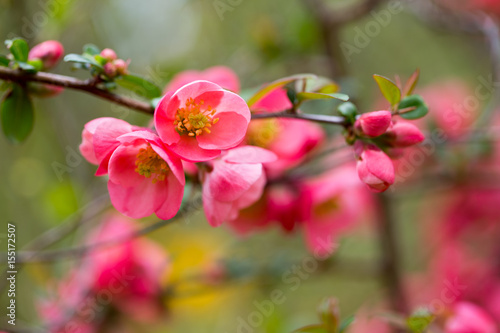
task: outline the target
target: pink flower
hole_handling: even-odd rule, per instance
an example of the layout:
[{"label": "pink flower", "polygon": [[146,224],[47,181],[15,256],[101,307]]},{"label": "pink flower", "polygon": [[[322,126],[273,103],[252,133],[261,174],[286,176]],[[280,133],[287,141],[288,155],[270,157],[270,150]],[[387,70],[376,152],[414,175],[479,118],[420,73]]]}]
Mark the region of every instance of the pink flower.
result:
[{"label": "pink flower", "polygon": [[62,45],[57,41],[53,40],[49,40],[41,43],[33,47],[30,51],[28,57],[29,60],[36,60],[38,59],[42,61],[42,70],[49,69],[55,67],[64,55],[64,49]]},{"label": "pink flower", "polygon": [[227,221],[236,219],[238,215],[239,210],[248,207],[257,201],[261,197],[266,181],[265,173],[263,171],[262,163],[271,162],[277,158],[273,153],[261,148],[249,146],[243,146],[230,150],[220,158],[210,162],[209,167],[212,171],[206,171],[204,175],[203,186],[203,203],[204,209],[208,222],[213,226],[218,226]]},{"label": "pink flower", "polygon": [[361,115],[359,119],[356,120],[355,124],[355,128],[363,135],[370,137],[377,137],[385,133],[391,124],[392,114],[388,111],[375,111],[373,112],[365,113]]},{"label": "pink flower", "polygon": [[185,160],[193,162],[207,161],[215,158],[221,154],[221,150],[235,147],[243,141],[250,121],[250,111],[245,101],[239,96],[234,93],[225,90],[213,83],[206,81],[196,81],[182,87],[170,96],[164,96],[158,105],[155,112],[155,126],[162,141],[169,145],[170,150]]},{"label": "pink flower", "polygon": [[389,129],[386,133],[386,135],[389,140],[389,144],[393,147],[408,147],[423,142],[425,139],[425,137],[419,129],[414,125],[408,122],[399,121],[394,123],[393,123]]},{"label": "pink flower", "polygon": [[357,165],[357,169],[359,177],[373,192],[383,192],[389,188],[389,186],[393,184],[395,180],[394,166],[390,158],[379,148],[372,144],[367,144],[360,141],[357,141],[354,146],[355,154],[358,160]]},{"label": "pink flower", "polygon": [[227,67],[221,66],[214,66],[216,67],[211,67],[203,71],[187,70],[175,75],[166,87],[164,93],[171,91],[175,91],[185,85],[198,80],[203,80],[215,83],[224,89],[237,93],[239,92],[240,88],[239,80],[234,71]]},{"label": "pink flower", "polygon": [[492,319],[486,312],[479,307],[471,303],[465,302],[460,302],[453,306],[453,316],[449,319],[447,321],[445,325],[445,333],[494,333],[498,332],[495,322]]},{"label": "pink flower", "polygon": [[[103,290],[119,290],[113,295],[112,304],[126,315],[130,315],[135,319],[141,321],[152,321],[161,317],[163,310],[161,303],[162,291],[161,280],[162,274],[167,273],[169,266],[169,259],[163,250],[155,243],[149,240],[134,238],[114,246],[94,252],[89,259],[92,269],[93,282],[92,289],[96,295]],[[126,238],[133,234],[136,230],[136,225],[132,221],[117,215],[108,219],[103,226],[89,237],[89,245],[110,241],[121,237]]]},{"label": "pink flower", "polygon": [[117,138],[122,135],[140,129],[122,120],[109,117],[103,117],[94,119],[86,124],[82,133],[82,142],[79,147],[82,155],[89,162],[100,166],[95,174],[99,176],[107,173],[109,159],[114,150],[118,147],[120,143]]},{"label": "pink flower", "polygon": [[[77,332],[86,333],[103,331],[111,315],[115,323],[119,325],[121,319],[149,322],[160,319],[164,315],[165,310],[162,304],[162,276],[169,273],[170,265],[169,258],[159,246],[149,240],[141,238],[130,238],[136,230],[134,222],[117,214],[107,218],[102,225],[87,238],[86,245],[91,246],[112,241],[118,239],[125,239],[121,243],[100,248],[92,252],[75,268],[57,284],[55,294],[37,304],[39,313],[48,326],[50,332]],[[73,316],[68,318],[68,313]],[[101,302],[105,298],[107,302]]]},{"label": "pink flower", "polygon": [[[155,134],[148,131],[135,131],[116,138],[119,143],[110,156],[108,169],[109,175],[108,188],[111,200],[115,208],[123,214],[133,218],[140,218],[148,216],[154,213],[161,219],[170,219],[176,214],[180,207],[183,195],[185,180],[181,160],[172,153]],[[94,148],[102,143],[94,136]]]},{"label": "pink flower", "polygon": [[[275,153],[278,157],[276,161],[265,165],[267,173],[270,178],[278,177],[282,172],[295,166],[301,162],[313,149],[323,142],[325,136],[322,127],[314,123],[308,121],[293,119],[287,119],[272,118],[268,119],[254,120],[250,123],[247,133],[245,142],[250,145],[258,146],[270,150]],[[251,109],[257,112],[274,112],[289,109],[292,105],[287,96],[285,90],[280,88],[271,92],[255,104]]]},{"label": "pink flower", "polygon": [[301,220],[303,221],[306,240],[310,251],[316,255],[324,256],[331,255],[336,247],[335,241],[340,234],[352,228],[369,206],[369,193],[359,181],[355,171],[351,165],[347,165],[332,170],[313,179],[307,180],[303,186],[301,200],[303,203],[301,207]]}]

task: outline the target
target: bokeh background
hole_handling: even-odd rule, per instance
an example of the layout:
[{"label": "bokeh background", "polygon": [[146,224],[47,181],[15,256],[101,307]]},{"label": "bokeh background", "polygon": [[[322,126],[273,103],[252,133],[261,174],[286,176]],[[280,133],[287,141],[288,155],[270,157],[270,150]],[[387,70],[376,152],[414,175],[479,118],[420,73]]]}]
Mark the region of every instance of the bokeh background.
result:
[{"label": "bokeh background", "polygon": [[[331,74],[319,23],[301,0],[243,0],[220,16],[212,0],[52,0],[46,1],[0,0],[0,36],[5,39],[15,36],[25,37],[31,46],[48,39],[60,40],[67,53],[79,53],[86,42],[115,49],[120,57],[131,60],[130,69],[163,87],[178,71],[221,65],[229,66],[238,74],[243,88],[251,89],[284,76],[308,72],[327,76]],[[367,303],[377,304],[384,295],[377,272],[380,250],[371,215],[358,229],[340,238],[340,251],[300,282],[300,287],[294,291],[281,278],[283,273],[309,256],[300,234],[284,235],[277,227],[244,239],[239,239],[225,227],[211,228],[200,212],[149,235],[171,255],[173,276],[164,283],[179,283],[168,300],[169,317],[157,324],[139,328],[143,332],[228,332],[237,330],[239,316],[245,318],[256,309],[254,303],[268,298],[272,289],[281,288],[287,297],[255,332],[286,332],[317,321],[315,308],[325,295],[339,298],[343,315],[348,316]],[[67,90],[57,98],[35,100],[36,125],[28,140],[21,145],[10,145],[5,138],[0,138],[0,213],[5,235],[7,221],[17,224],[18,249],[40,234],[54,227],[85,216],[87,205],[107,206],[106,181],[93,176],[94,166],[87,163],[78,152],[83,124],[96,117],[112,116],[145,126],[152,118],[79,92]],[[409,76],[417,67],[422,71],[420,86],[457,78],[474,88],[478,76],[488,77],[491,71],[488,47],[483,37],[433,26],[406,7],[403,12],[390,16],[390,22],[357,53],[350,56],[350,62],[344,57],[348,76],[336,78],[345,92],[353,96],[362,111],[373,111],[380,103],[380,94],[371,76],[375,74]],[[429,254],[421,237],[421,226],[426,223],[426,213],[439,210],[439,196],[431,192],[424,196],[406,187],[395,198],[398,241],[401,246],[402,267],[409,275],[421,271]],[[26,265],[18,275],[18,322],[34,326],[41,324],[36,309],[37,300],[48,294],[47,286],[79,263],[78,259]],[[240,278],[214,286],[197,285],[182,278],[204,270],[214,258],[227,258],[240,273]],[[370,15],[341,27],[340,40],[353,44],[358,32],[375,19]],[[89,222],[51,248],[63,248],[77,245],[91,227],[99,223],[99,218],[89,218]],[[306,112],[327,113],[335,107],[335,102],[315,102],[308,105]],[[87,72],[71,70],[70,64],[60,63],[55,72],[86,79]],[[353,1],[326,1],[332,8],[349,6]],[[3,292],[0,301],[4,305],[8,297]],[[140,223],[154,222],[152,216]],[[378,10],[387,9],[384,3]]]}]

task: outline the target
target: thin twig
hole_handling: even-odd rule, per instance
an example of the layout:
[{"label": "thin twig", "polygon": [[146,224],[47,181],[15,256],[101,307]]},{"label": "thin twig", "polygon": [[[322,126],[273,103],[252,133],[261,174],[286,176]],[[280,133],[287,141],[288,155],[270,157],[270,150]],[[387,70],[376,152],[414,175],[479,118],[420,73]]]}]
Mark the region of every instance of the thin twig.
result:
[{"label": "thin twig", "polygon": [[256,113],[252,115],[252,119],[280,118],[290,118],[307,120],[322,123],[338,125],[344,126],[348,126],[348,123],[344,117],[337,116],[323,115],[314,114],[294,113],[289,112],[289,109],[284,111],[268,113]]},{"label": "thin twig", "polygon": [[26,251],[17,253],[16,263],[48,262],[63,259],[67,259],[78,258],[100,249],[102,249],[119,244],[150,233],[176,221],[186,216],[191,212],[198,209],[201,204],[201,198],[199,197],[183,207],[175,217],[169,220],[161,220],[131,234],[98,243],[80,246],[72,248],[40,252],[36,252]]}]

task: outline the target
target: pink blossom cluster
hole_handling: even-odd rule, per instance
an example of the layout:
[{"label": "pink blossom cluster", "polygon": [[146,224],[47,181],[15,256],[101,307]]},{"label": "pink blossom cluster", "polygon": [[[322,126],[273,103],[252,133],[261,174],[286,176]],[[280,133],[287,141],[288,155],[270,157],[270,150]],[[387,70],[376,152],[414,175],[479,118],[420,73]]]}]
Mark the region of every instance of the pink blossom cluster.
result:
[{"label": "pink blossom cluster", "polygon": [[126,61],[118,58],[116,52],[110,48],[106,48],[101,51],[99,55],[104,59],[103,63],[104,72],[108,78],[113,78],[120,75],[124,75],[128,73],[128,67],[130,60]]},{"label": "pink blossom cluster", "polygon": [[393,163],[389,156],[398,156],[402,154],[404,149],[415,145],[422,142],[425,138],[417,126],[406,121],[402,120],[395,120],[396,117],[389,111],[377,111],[362,114],[356,121],[354,125],[355,134],[358,138],[354,145],[354,150],[357,161],[357,169],[359,177],[373,192],[384,192],[395,182],[395,171]]},{"label": "pink blossom cluster", "polygon": [[[132,319],[137,322],[147,324],[157,321],[166,314],[163,292],[164,288],[162,278],[168,276],[170,264],[167,254],[156,244],[149,240],[132,237],[136,229],[134,222],[122,216],[112,215],[106,218],[97,230],[93,231],[87,238],[85,244],[93,249],[76,268],[72,270],[60,280],[51,284],[58,298],[42,298],[37,305],[39,315],[47,326],[47,331],[55,333],[64,332],[78,332],[82,333],[123,331],[125,321]],[[98,246],[121,239],[125,241],[109,246]]]}]

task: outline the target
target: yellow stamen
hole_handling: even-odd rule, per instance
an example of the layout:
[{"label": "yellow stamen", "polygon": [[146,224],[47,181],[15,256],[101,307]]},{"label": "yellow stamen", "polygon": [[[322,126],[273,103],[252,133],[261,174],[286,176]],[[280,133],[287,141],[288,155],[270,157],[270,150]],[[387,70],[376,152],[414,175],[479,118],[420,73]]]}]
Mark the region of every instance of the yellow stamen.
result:
[{"label": "yellow stamen", "polygon": [[212,119],[216,111],[209,105],[203,109],[200,107],[205,103],[201,99],[197,104],[192,98],[188,98],[184,107],[178,109],[175,117],[174,124],[176,131],[180,134],[186,134],[192,137],[198,136],[204,133],[212,133],[207,127],[210,127],[218,122],[219,118]]},{"label": "yellow stamen", "polygon": [[136,156],[135,166],[136,164],[135,172],[147,178],[151,178],[153,184],[159,181],[164,181],[167,175],[170,170],[167,164],[152,148],[149,143],[146,148],[141,148]]},{"label": "yellow stamen", "polygon": [[268,119],[264,120],[255,121],[251,122],[247,132],[247,144],[252,145],[258,146],[264,148],[268,148],[271,143],[277,136],[281,131],[281,127],[279,123],[276,119]]}]

